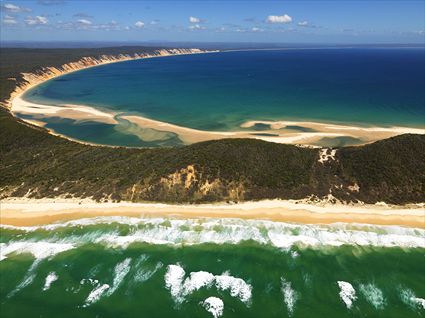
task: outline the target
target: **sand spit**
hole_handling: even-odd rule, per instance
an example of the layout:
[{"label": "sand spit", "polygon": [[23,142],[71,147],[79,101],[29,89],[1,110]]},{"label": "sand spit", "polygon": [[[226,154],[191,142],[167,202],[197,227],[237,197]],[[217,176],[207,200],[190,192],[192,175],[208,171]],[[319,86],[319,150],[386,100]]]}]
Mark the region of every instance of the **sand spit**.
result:
[{"label": "sand spit", "polygon": [[[205,131],[184,127],[150,119],[139,116],[122,116],[122,118],[138,125],[141,127],[170,132],[177,134],[184,143],[189,144],[204,141],[228,138],[247,138],[258,139],[270,142],[311,146],[320,146],[320,141],[324,138],[331,138],[350,137],[359,140],[358,144],[364,144],[406,133],[421,134],[425,134],[425,129],[402,127],[360,127],[343,125],[312,122],[284,121],[250,121],[241,125],[241,128],[251,129],[257,124],[269,125],[270,129],[263,130],[259,131],[255,130],[221,132],[211,131]],[[293,127],[299,127],[299,129],[304,131],[297,131]]]},{"label": "sand spit", "polygon": [[267,200],[234,204],[225,203],[192,205],[188,204],[140,203],[124,202],[116,203],[110,202],[98,203],[90,199],[45,199],[9,198],[0,202],[0,224],[23,226],[39,225],[90,217],[107,216],[159,217],[196,218],[200,217],[213,218],[234,218],[264,220],[310,224],[355,223],[378,225],[394,225],[418,228],[425,228],[425,215],[424,204],[418,204],[402,206],[391,206],[384,204],[355,204],[349,205],[340,203],[334,204],[324,202],[312,203],[305,200],[298,201],[294,200]]},{"label": "sand spit", "polygon": [[[274,122],[262,121],[248,122],[241,125],[241,131],[206,131],[180,126],[135,115],[122,115],[115,113],[103,111],[89,106],[75,105],[65,105],[61,106],[41,105],[26,101],[19,95],[12,100],[12,111],[17,114],[33,116],[28,122],[40,126],[44,125],[42,119],[46,117],[57,117],[81,121],[94,121],[107,124],[118,124],[116,117],[126,120],[144,129],[151,129],[159,132],[176,134],[184,144],[190,144],[198,142],[230,138],[246,138],[257,139],[270,142],[308,146],[327,146],[320,143],[325,139],[351,138],[358,141],[358,145],[364,144],[406,133],[425,134],[425,129],[402,127],[361,127],[313,122],[281,121]],[[263,124],[270,125],[271,129],[259,131],[250,129],[257,124]],[[298,131],[290,127],[300,127],[303,131]]]}]

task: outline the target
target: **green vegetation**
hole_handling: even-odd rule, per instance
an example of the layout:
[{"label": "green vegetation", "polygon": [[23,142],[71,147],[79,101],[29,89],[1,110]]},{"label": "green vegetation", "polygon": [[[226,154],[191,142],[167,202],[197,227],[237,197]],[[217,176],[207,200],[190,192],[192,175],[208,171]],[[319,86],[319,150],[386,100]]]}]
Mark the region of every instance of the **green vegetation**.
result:
[{"label": "green vegetation", "polygon": [[[313,195],[321,198],[330,194],[341,200],[373,202],[382,201],[393,203],[425,202],[425,135],[405,135],[377,142],[367,146],[341,148],[337,151],[336,160],[323,163],[318,162],[319,150],[246,139],[237,139],[205,142],[182,147],[155,149],[146,149],[99,147],[80,144],[47,133],[45,129],[29,125],[14,117],[5,109],[0,109],[0,198],[9,196],[52,197],[60,195],[74,197],[92,197],[98,200],[140,200],[179,202],[234,201],[271,198],[298,199]],[[15,82],[7,78],[19,78],[19,72],[35,71],[41,66],[58,66],[64,63],[74,61],[84,56],[96,56],[102,54],[141,52],[144,48],[110,48],[106,49],[69,49],[64,50],[42,49],[1,49],[1,101],[7,99],[14,88]]]},{"label": "green vegetation", "polygon": [[376,202],[376,201],[399,202],[425,202],[425,135],[406,135],[408,134],[380,141],[373,144],[357,147],[349,147],[341,149],[339,156],[341,163],[341,174],[347,178],[358,181],[361,191],[358,196],[360,200]]}]

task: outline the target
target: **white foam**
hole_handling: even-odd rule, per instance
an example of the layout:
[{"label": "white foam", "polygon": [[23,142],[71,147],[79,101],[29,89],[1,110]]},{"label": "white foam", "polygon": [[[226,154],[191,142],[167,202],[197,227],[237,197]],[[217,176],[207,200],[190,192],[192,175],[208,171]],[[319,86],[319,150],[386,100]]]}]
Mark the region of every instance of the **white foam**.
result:
[{"label": "white foam", "polygon": [[348,309],[351,309],[354,301],[357,299],[356,292],[354,288],[350,283],[343,281],[337,281],[338,285],[340,289],[339,295],[341,299],[345,304]]},{"label": "white foam", "polygon": [[185,279],[186,274],[183,268],[179,264],[175,265],[170,265],[167,267],[167,271],[165,275],[165,285],[167,289],[169,289],[172,297],[177,304],[184,302],[187,296],[204,287],[212,287],[214,283],[217,290],[229,291],[231,296],[238,298],[247,305],[250,303],[252,295],[252,286],[244,281],[243,279],[231,276],[227,273],[223,273],[222,275],[214,275],[206,271],[191,272],[187,278]]},{"label": "white foam", "polygon": [[2,243],[0,247],[0,261],[6,259],[9,254],[24,254],[28,253],[33,255],[37,259],[41,259],[48,258],[65,251],[75,248],[73,244],[69,243],[53,242],[55,243],[40,241],[36,242],[28,241],[21,241],[23,242],[18,242]]},{"label": "white foam", "polygon": [[295,258],[299,257],[299,253],[296,251],[291,251],[290,254],[292,259],[297,259]]},{"label": "white foam", "polygon": [[106,291],[106,296],[110,296],[117,290],[128,273],[129,273],[130,269],[131,258],[126,258],[125,260],[117,264],[114,269],[114,276],[113,280],[112,287],[108,289],[107,293]]},{"label": "white foam", "polygon": [[47,276],[45,280],[45,285],[44,283],[43,291],[48,291],[46,290],[50,289],[52,283],[58,279],[58,277],[56,273],[54,272],[50,272]]},{"label": "white foam", "polygon": [[251,300],[252,294],[252,286],[244,281],[243,279],[231,276],[227,273],[224,273],[215,277],[217,289],[222,290],[229,290],[232,297],[236,297],[249,306]]},{"label": "white foam", "polygon": [[91,306],[90,305],[100,300],[103,296],[108,297],[110,296],[118,289],[129,272],[131,268],[130,266],[131,258],[126,258],[125,260],[117,264],[114,269],[114,274],[113,279],[112,286],[108,284],[101,284],[97,279],[93,279],[89,278],[80,280],[80,284],[89,283],[95,287],[90,293],[87,297],[83,307]]},{"label": "white foam", "polygon": [[86,299],[85,304],[84,303],[83,307],[91,306],[90,305],[98,301],[103,295],[110,287],[108,284],[103,284],[101,285],[97,285],[90,293]]},{"label": "white foam", "polygon": [[401,290],[400,295],[402,301],[410,307],[414,309],[418,307],[423,307],[421,308],[425,310],[425,299],[416,297],[416,296],[412,290],[405,288]]},{"label": "white foam", "polygon": [[36,276],[35,272],[41,260],[40,259],[36,259],[32,264],[22,280],[15,288],[15,289],[10,292],[7,296],[7,298],[10,298],[14,296],[17,292],[31,284]]},{"label": "white foam", "polygon": [[183,284],[182,288],[184,295],[189,295],[203,287],[211,286],[215,279],[214,275],[208,272],[204,271],[199,271],[197,272],[192,272],[190,273],[188,278],[186,278]]},{"label": "white foam", "polygon": [[281,290],[283,294],[283,299],[287,307],[289,316],[292,316],[293,313],[295,308],[295,305],[298,299],[298,295],[294,289],[292,287],[290,282],[287,282],[282,276],[281,281]]},{"label": "white foam", "polygon": [[133,276],[132,283],[141,283],[146,281],[150,279],[159,269],[163,267],[163,263],[160,262],[156,263],[154,269],[140,268],[142,264],[143,264],[147,261],[149,257],[146,255],[141,255],[136,262],[137,263],[133,266],[137,269]]},{"label": "white foam", "polygon": [[185,274],[184,270],[181,266],[177,265],[168,265],[166,274],[165,275],[165,284],[166,288],[170,290],[171,295],[175,302],[180,303],[184,301],[184,299],[181,294],[182,292],[182,287]]},{"label": "white foam", "polygon": [[82,285],[88,282],[90,284],[93,286],[97,286],[99,283],[100,282],[96,279],[89,278],[85,278],[80,281],[80,285]]},{"label": "white foam", "polygon": [[371,284],[360,284],[360,290],[363,295],[370,304],[376,309],[383,309],[385,306],[385,299],[383,294],[382,291],[373,284],[369,283]]},{"label": "white foam", "polygon": [[[166,227],[152,222],[154,226],[139,230],[128,236],[108,235],[99,238],[97,242],[106,244],[112,247],[125,247],[134,242],[144,242],[154,244],[190,244],[213,243],[220,244],[224,243],[235,244],[248,240],[252,240],[262,244],[270,244],[282,248],[289,248],[294,245],[308,246],[313,247],[351,245],[392,247],[396,246],[409,247],[425,247],[425,231],[418,229],[409,229],[398,227],[388,227],[368,226],[363,229],[343,225],[323,226],[288,224],[278,222],[230,220],[223,221],[217,220],[206,220],[202,222],[198,220],[169,220],[171,225]],[[181,231],[182,225],[188,230]],[[222,227],[221,231],[217,231],[217,227]],[[202,230],[198,231],[201,225]],[[264,234],[263,229],[267,229]]]},{"label": "white foam", "polygon": [[55,235],[54,226],[47,234],[51,236],[47,242],[36,242],[32,241],[3,243],[1,247],[1,258],[14,251],[28,251],[39,257],[45,257],[46,252],[53,254],[82,245],[88,242],[102,244],[112,248],[124,248],[133,243],[185,245],[208,243],[223,244],[237,244],[243,241],[251,240],[261,244],[268,244],[280,248],[289,249],[293,246],[319,248],[323,246],[332,246],[351,245],[388,247],[425,248],[425,230],[393,226],[351,225],[344,224],[322,225],[291,224],[278,222],[253,220],[229,219],[184,219],[150,218],[144,219],[119,217],[107,218],[100,218],[81,220],[69,224],[69,226],[86,226],[96,224],[107,224],[116,222],[129,225],[129,235],[121,235],[116,228],[90,231],[83,235],[73,235],[60,240]]},{"label": "white foam", "polygon": [[201,304],[206,310],[212,314],[213,318],[217,318],[222,316],[224,308],[224,304],[223,302],[220,298],[214,297],[208,297],[208,298],[204,300]]},{"label": "white foam", "polygon": [[415,301],[418,305],[422,306],[422,307],[425,311],[425,300],[424,298],[420,298],[416,297],[412,299],[414,300],[412,301]]}]

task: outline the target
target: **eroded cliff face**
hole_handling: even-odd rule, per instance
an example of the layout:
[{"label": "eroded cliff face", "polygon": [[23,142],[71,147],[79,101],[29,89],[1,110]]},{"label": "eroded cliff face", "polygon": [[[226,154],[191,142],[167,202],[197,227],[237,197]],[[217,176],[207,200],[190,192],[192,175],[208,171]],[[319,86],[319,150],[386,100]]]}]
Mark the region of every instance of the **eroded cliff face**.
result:
[{"label": "eroded cliff face", "polygon": [[17,81],[15,90],[13,91],[8,100],[5,101],[4,106],[9,109],[11,109],[11,101],[18,95],[22,93],[26,90],[45,81],[64,74],[83,69],[100,65],[124,61],[163,56],[177,55],[194,54],[212,52],[214,51],[208,51],[195,48],[184,48],[180,49],[164,49],[158,50],[153,53],[140,53],[130,54],[108,55],[101,55],[97,57],[84,57],[77,61],[64,64],[59,67],[43,67],[33,73],[21,73],[22,79]]},{"label": "eroded cliff face", "polygon": [[223,201],[231,201],[236,202],[243,201],[246,190],[246,184],[242,181],[234,181],[222,180],[218,177],[213,178],[194,165],[188,165],[187,167],[177,170],[173,173],[155,180],[151,178],[146,178],[128,188],[120,199],[128,200],[134,202],[146,200],[157,200],[159,197],[161,201],[172,202],[200,202]]}]

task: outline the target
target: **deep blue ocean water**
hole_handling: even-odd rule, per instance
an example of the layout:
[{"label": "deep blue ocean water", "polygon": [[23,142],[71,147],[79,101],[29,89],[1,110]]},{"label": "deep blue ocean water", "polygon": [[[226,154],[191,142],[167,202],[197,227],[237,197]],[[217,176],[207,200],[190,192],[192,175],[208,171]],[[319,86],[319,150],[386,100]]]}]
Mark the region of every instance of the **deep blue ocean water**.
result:
[{"label": "deep blue ocean water", "polygon": [[[406,126],[425,127],[425,52],[424,48],[400,49],[313,49],[241,51],[147,59],[111,64],[75,72],[49,81],[32,89],[24,96],[27,100],[49,104],[78,104],[92,106],[127,114],[138,114],[149,118],[198,129],[223,131],[240,129],[240,124],[248,120],[304,120],[349,123],[360,125]],[[85,132],[85,138],[90,140],[90,131],[99,129],[103,131],[112,129],[111,135],[118,134],[110,125],[89,123],[84,126],[49,120],[50,129],[61,130],[77,139]],[[106,137],[113,144],[118,142]],[[129,135],[121,135],[128,139]]]}]

